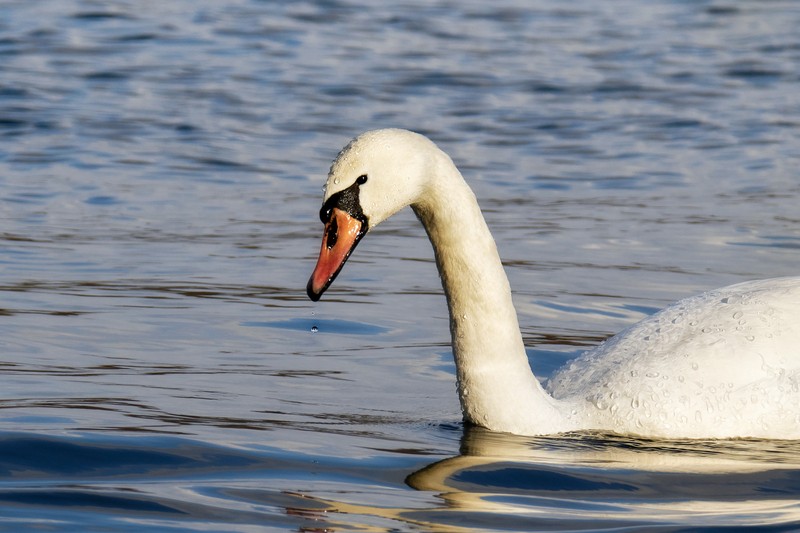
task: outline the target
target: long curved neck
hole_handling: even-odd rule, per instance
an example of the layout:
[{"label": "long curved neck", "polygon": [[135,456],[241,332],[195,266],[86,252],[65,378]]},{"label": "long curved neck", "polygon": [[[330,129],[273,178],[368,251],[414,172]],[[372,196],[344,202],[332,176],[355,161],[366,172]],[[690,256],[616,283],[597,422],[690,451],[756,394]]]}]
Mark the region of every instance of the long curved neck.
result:
[{"label": "long curved neck", "polygon": [[453,352],[457,371],[459,396],[465,420],[499,431],[515,432],[522,423],[529,427],[542,425],[542,433],[569,429],[556,408],[555,402],[543,389],[530,370],[511,296],[510,287],[495,244],[473,193],[449,158],[443,153],[439,153],[435,163],[432,177],[423,197],[411,207],[424,226],[432,243],[449,310]]}]

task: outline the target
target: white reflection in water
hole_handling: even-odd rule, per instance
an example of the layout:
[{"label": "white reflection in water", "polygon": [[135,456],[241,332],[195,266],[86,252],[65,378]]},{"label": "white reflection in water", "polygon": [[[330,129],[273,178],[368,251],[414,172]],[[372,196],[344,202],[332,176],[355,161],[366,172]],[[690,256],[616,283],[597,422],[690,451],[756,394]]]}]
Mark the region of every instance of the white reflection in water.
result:
[{"label": "white reflection in water", "polygon": [[800,447],[796,443],[767,441],[647,441],[603,435],[577,434],[563,438],[524,438],[493,433],[475,427],[466,430],[460,455],[439,461],[407,476],[406,483],[417,490],[433,493],[441,503],[427,508],[399,508],[306,496],[315,503],[304,508],[307,512],[379,517],[437,531],[472,531],[477,527],[495,530],[516,529],[559,529],[592,530],[646,525],[696,527],[784,524],[800,520],[800,504],[795,496],[800,485]]}]

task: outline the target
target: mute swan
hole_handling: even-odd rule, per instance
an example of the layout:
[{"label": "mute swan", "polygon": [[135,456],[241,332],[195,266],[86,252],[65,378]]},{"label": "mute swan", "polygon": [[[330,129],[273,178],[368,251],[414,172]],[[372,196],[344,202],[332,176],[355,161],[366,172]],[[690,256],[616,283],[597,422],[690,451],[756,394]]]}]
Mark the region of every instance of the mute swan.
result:
[{"label": "mute swan", "polygon": [[546,391],[530,370],[508,284],[495,244],[474,195],[449,157],[425,136],[403,130],[391,129],[366,132],[352,141],[337,155],[328,175],[320,217],[325,226],[319,259],[307,286],[308,296],[316,302],[340,271],[347,258],[366,232],[404,207],[409,205],[422,223],[432,243],[449,310],[451,335],[461,405],[465,421],[496,431],[532,436],[582,430],[595,430],[652,437],[677,438],[725,438],[744,437],[800,439],[800,276],[742,283],[681,300],[588,351],[553,376]]}]

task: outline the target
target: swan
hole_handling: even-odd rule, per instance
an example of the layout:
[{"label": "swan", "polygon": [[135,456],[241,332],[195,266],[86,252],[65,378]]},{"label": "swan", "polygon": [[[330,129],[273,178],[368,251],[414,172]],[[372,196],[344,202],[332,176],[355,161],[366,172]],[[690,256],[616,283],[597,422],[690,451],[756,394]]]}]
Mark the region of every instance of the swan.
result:
[{"label": "swan", "polygon": [[800,439],[800,276],[739,283],[680,300],[586,352],[557,372],[543,388],[529,366],[509,285],[498,252],[474,194],[448,155],[423,135],[397,128],[364,132],[345,146],[332,163],[326,183],[320,217],[325,226],[319,258],[307,285],[308,296],[316,302],[338,274],[354,248],[370,229],[408,205],[423,225],[432,244],[447,303],[460,402],[465,422],[500,432],[533,436],[579,431],[592,431],[660,438],[743,438]]}]

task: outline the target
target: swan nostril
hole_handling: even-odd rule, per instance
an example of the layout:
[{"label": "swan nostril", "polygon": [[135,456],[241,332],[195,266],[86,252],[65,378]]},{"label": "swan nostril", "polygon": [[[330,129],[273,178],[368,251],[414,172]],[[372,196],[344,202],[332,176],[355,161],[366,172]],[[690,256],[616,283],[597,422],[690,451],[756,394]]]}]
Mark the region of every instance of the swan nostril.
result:
[{"label": "swan nostril", "polygon": [[326,235],[326,247],[329,251],[334,247],[338,239],[338,225],[337,220],[335,217],[330,220],[330,224],[327,226]]}]

